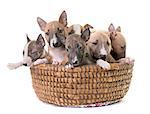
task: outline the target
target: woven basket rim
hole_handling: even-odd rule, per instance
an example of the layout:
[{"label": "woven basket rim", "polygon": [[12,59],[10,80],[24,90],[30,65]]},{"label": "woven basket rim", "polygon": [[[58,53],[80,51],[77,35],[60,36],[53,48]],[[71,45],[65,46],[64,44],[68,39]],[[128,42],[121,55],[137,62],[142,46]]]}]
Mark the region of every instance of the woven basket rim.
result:
[{"label": "woven basket rim", "polygon": [[30,67],[30,69],[38,69],[36,68],[40,69],[38,68],[45,70],[43,69],[48,70],[50,69],[52,71],[56,71],[71,72],[78,72],[82,70],[83,71],[109,71],[107,72],[114,70],[128,69],[133,67],[134,65],[134,63],[129,64],[125,63],[124,64],[122,63],[110,63],[111,68],[109,69],[104,69],[99,66],[95,64],[91,65],[84,65],[72,68],[65,68],[65,66],[61,65],[55,65],[47,63],[43,63],[45,64],[41,64],[35,65]]}]

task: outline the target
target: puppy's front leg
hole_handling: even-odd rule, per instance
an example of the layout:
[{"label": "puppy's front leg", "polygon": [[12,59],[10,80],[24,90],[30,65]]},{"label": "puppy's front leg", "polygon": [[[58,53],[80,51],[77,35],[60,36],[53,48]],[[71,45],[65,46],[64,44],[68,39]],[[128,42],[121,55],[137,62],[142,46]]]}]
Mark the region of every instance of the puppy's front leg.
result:
[{"label": "puppy's front leg", "polygon": [[96,61],[97,65],[98,65],[104,69],[105,69],[109,70],[110,68],[110,64],[108,62],[101,59],[100,59]]},{"label": "puppy's front leg", "polygon": [[48,60],[45,58],[41,59],[37,59],[33,64],[34,65],[36,65],[44,63],[48,63]]},{"label": "puppy's front leg", "polygon": [[64,60],[60,63],[58,64],[62,65],[66,65],[68,62],[68,57],[69,56],[65,55]]},{"label": "puppy's front leg", "polygon": [[75,68],[74,67],[72,64],[68,63],[65,65],[66,70],[67,69]]},{"label": "puppy's front leg", "polygon": [[124,64],[134,64],[134,59],[127,57],[126,58],[122,58],[118,60],[119,63]]}]

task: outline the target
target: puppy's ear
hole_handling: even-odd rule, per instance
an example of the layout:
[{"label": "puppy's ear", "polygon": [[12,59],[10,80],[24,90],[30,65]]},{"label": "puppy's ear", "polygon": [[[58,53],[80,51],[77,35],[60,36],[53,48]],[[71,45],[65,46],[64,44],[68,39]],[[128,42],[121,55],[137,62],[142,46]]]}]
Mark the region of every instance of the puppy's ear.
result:
[{"label": "puppy's ear", "polygon": [[45,29],[47,22],[42,19],[39,17],[37,17],[37,22],[39,25],[41,30],[44,31],[45,31]]},{"label": "puppy's ear", "polygon": [[108,29],[110,38],[111,40],[115,40],[117,34],[115,28],[113,24],[111,23]]},{"label": "puppy's ear", "polygon": [[113,24],[111,23],[108,28],[109,33],[110,32],[114,32],[115,30],[115,28]]},{"label": "puppy's ear", "polygon": [[117,32],[121,32],[121,27],[119,25],[116,30]]},{"label": "puppy's ear", "polygon": [[65,26],[66,28],[67,24],[67,16],[66,11],[63,11],[60,16],[59,18],[59,22]]},{"label": "puppy's ear", "polygon": [[45,41],[42,35],[40,34],[37,39],[36,42],[40,47],[44,47],[45,45]]},{"label": "puppy's ear", "polygon": [[84,27],[84,29],[90,28],[91,29],[95,28],[89,24],[85,24]]},{"label": "puppy's ear", "polygon": [[28,34],[26,34],[27,42],[27,43],[31,41],[29,37],[28,38]]},{"label": "puppy's ear", "polygon": [[85,42],[89,40],[90,36],[90,31],[88,27],[87,29],[86,29],[82,32],[81,37]]}]

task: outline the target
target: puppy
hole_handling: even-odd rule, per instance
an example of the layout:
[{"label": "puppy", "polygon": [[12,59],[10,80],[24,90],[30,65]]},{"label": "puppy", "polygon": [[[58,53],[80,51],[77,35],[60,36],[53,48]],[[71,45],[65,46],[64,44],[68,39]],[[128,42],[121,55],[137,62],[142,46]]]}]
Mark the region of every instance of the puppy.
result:
[{"label": "puppy", "polygon": [[91,59],[101,67],[104,69],[110,69],[110,64],[107,62],[115,62],[115,61],[111,55],[110,56],[111,46],[111,42],[109,37],[108,36],[105,32],[97,31],[93,33],[92,33],[89,40],[88,39],[87,45],[89,52],[88,50]]},{"label": "puppy", "polygon": [[113,24],[110,24],[109,28],[108,29],[109,32],[108,33],[110,37],[112,45],[111,55],[112,55],[115,60],[119,60],[119,59],[127,57],[126,56],[126,41],[124,37],[121,33],[121,28],[119,25],[116,30]]},{"label": "puppy", "polygon": [[46,63],[47,61],[47,59],[45,58],[47,55],[47,53],[44,48],[45,44],[44,38],[43,38],[41,34],[40,34],[37,39],[36,41],[32,40],[31,41],[27,35],[27,42],[24,48],[23,53],[23,61],[22,61],[18,63],[12,63],[8,64],[8,68],[11,69],[15,69],[23,65],[25,66],[38,65],[36,64]]},{"label": "puppy", "polygon": [[125,64],[125,63],[130,64],[134,64],[134,59],[127,57],[126,56],[126,41],[124,37],[121,33],[121,28],[119,25],[116,30],[113,24],[110,24],[109,28],[108,29],[109,33],[108,31],[108,34],[111,40],[112,46],[111,54],[112,56],[117,62]]},{"label": "puppy", "polygon": [[69,35],[66,39],[66,43],[65,47],[67,51],[68,55],[68,62],[66,66],[66,68],[73,68],[73,67],[82,65],[87,64],[92,64],[92,63],[89,59],[87,54],[86,42],[90,37],[90,32],[89,28],[87,29],[86,29],[80,34],[82,35],[77,34],[73,34]]},{"label": "puppy", "polygon": [[37,22],[39,25],[41,30],[45,33],[45,37],[49,45],[48,49],[48,53],[52,58],[52,64],[64,64],[68,61],[67,52],[65,50],[65,39],[68,34],[67,31],[67,15],[65,11],[64,10],[60,16],[58,21],[52,21],[48,23],[39,17],[37,17]]}]

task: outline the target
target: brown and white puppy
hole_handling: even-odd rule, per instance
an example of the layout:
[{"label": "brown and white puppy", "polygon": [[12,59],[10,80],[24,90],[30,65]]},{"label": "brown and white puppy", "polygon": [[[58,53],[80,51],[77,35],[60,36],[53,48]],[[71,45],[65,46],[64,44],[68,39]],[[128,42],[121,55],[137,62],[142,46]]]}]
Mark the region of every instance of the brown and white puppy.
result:
[{"label": "brown and white puppy", "polygon": [[43,38],[41,34],[40,34],[35,42],[35,40],[30,40],[28,36],[27,37],[27,42],[24,48],[23,53],[23,61],[22,61],[18,63],[12,63],[8,64],[8,68],[11,69],[15,69],[19,67],[24,65],[25,66],[38,65],[36,64],[46,63],[47,61],[47,59],[45,58],[47,55],[47,53],[44,48],[45,44],[44,38]]},{"label": "brown and white puppy", "polygon": [[111,49],[111,42],[109,36],[108,37],[107,33],[99,31],[95,31],[97,32],[92,33],[89,40],[88,39],[87,45],[89,52],[89,54],[95,63],[96,63],[101,67],[104,69],[110,69],[110,64],[107,62],[115,62],[115,60],[111,57],[110,53]]},{"label": "brown and white puppy", "polygon": [[52,58],[52,64],[61,64],[66,63],[67,59],[68,60],[66,51],[65,50],[65,39],[68,34],[67,31],[67,15],[65,11],[64,10],[60,16],[58,21],[52,21],[48,23],[39,17],[37,17],[37,21],[39,25],[41,30],[45,33],[45,37],[49,45],[48,49],[48,53]]},{"label": "brown and white puppy", "polygon": [[90,32],[89,28],[87,29],[86,29],[80,34],[82,35],[77,34],[73,34],[69,35],[66,39],[66,45],[65,45],[68,55],[68,62],[66,66],[66,68],[73,68],[73,67],[82,65],[86,64],[90,64],[92,63],[89,59],[87,55],[87,51],[86,42],[90,37]]},{"label": "brown and white puppy", "polygon": [[126,41],[124,37],[121,32],[121,28],[119,25],[116,30],[113,24],[110,24],[109,28],[108,29],[109,33],[108,31],[111,41],[112,47],[111,54],[115,60],[119,60],[119,59],[127,57],[126,56]]}]

